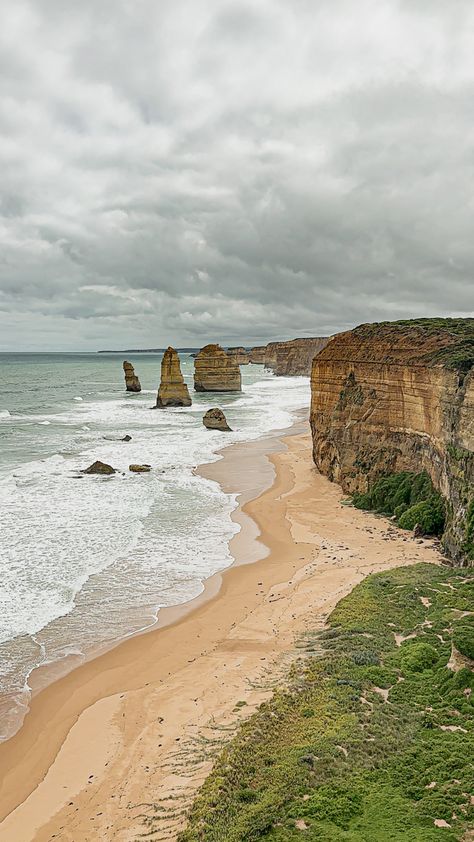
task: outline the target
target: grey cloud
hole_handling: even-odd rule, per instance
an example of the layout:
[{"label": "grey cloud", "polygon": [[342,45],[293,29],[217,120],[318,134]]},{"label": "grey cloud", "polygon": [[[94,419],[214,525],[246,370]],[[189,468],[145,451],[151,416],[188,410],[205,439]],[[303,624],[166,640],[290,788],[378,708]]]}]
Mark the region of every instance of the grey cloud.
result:
[{"label": "grey cloud", "polygon": [[472,4],[392,0],[361,0],[356,20],[351,2],[259,0],[247,4],[218,0],[141,0],[137,3],[58,0],[19,0],[5,11],[0,41],[0,249],[0,348],[84,348],[197,343],[212,339],[235,343],[333,332],[367,320],[441,314],[469,315],[474,312],[473,175],[472,137],[474,61],[467,33],[474,22]]}]

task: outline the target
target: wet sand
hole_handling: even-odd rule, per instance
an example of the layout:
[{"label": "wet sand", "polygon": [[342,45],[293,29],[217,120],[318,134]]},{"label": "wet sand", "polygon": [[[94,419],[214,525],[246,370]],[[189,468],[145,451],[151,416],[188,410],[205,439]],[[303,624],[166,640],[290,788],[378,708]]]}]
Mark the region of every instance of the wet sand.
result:
[{"label": "wet sand", "polygon": [[237,564],[208,580],[203,594],[184,607],[163,611],[157,629],[129,639],[40,691],[33,700],[22,730],[0,748],[0,838],[6,842],[43,842],[53,839],[81,842],[96,840],[129,842],[139,834],[152,831],[150,838],[174,839],[183,822],[183,811],[212,766],[212,757],[241,721],[268,695],[297,652],[295,642],[306,628],[321,625],[336,603],[370,572],[419,561],[440,562],[440,555],[431,541],[416,541],[384,520],[341,504],[342,491],[317,473],[311,459],[311,440],[305,424],[283,435],[224,449],[222,460],[199,469],[202,474],[220,482],[224,489],[241,495],[233,516],[242,528],[229,545]]}]

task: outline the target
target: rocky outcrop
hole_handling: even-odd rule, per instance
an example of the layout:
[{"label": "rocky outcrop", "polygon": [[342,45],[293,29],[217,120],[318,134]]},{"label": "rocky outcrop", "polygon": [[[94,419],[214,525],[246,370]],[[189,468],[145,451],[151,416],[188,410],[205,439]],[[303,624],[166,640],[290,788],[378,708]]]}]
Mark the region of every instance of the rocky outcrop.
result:
[{"label": "rocky outcrop", "polygon": [[265,364],[265,357],[267,350],[267,346],[256,346],[251,348],[249,352],[249,357],[250,363],[255,364]]},{"label": "rocky outcrop", "polygon": [[196,391],[201,392],[210,391],[214,392],[241,391],[241,375],[239,365],[227,355],[225,351],[217,344],[208,344],[200,351],[195,360],[194,387]]},{"label": "rocky outcrop", "polygon": [[127,361],[123,361],[123,367],[125,378],[126,390],[130,392],[134,392],[136,393],[141,392],[141,385],[138,377],[135,373],[133,365]]},{"label": "rocky outcrop", "polygon": [[242,346],[236,347],[229,347],[226,351],[227,355],[232,361],[238,365],[247,365],[250,363],[250,359],[248,350]]},{"label": "rocky outcrop", "polygon": [[219,408],[212,408],[206,412],[203,418],[203,424],[207,429],[225,431],[232,431],[228,424],[224,412]]},{"label": "rocky outcrop", "polygon": [[311,420],[314,460],[318,468],[347,492],[366,491],[379,476],[402,471],[427,471],[435,487],[447,501],[447,523],[443,541],[451,557],[466,564],[474,560],[474,319],[428,319],[408,322],[366,325],[336,336],[314,359],[311,380]]},{"label": "rocky outcrop", "polygon": [[314,337],[298,339],[282,342],[272,342],[267,345],[265,356],[265,368],[272,371],[276,376],[310,376],[313,358],[328,344],[330,337]]},{"label": "rocky outcrop", "polygon": [[85,474],[108,475],[116,474],[116,470],[111,466],[98,460],[91,465],[86,469],[80,472]]},{"label": "rocky outcrop", "polygon": [[161,380],[158,392],[156,406],[158,408],[182,406],[190,406],[192,403],[187,386],[182,375],[179,358],[178,354],[174,348],[168,347],[163,356],[161,367]]},{"label": "rocky outcrop", "polygon": [[151,466],[147,464],[133,464],[129,465],[129,471],[135,473],[146,473],[151,471]]}]

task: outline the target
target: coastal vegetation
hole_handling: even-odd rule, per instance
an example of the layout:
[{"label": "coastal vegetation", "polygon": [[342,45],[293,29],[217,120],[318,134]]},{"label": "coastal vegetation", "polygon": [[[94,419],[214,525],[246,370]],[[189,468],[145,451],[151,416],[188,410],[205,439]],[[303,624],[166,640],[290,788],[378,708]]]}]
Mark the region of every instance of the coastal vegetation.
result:
[{"label": "coastal vegetation", "polygon": [[423,564],[370,576],[336,606],[325,629],[306,632],[286,683],[242,725],[238,734],[223,751],[190,810],[188,828],[179,836],[180,842],[245,842],[263,839],[279,842],[306,839],[321,842],[425,842],[461,840],[474,819],[471,795],[474,790],[474,723],[472,658],[474,654],[473,614],[474,582],[471,571]]},{"label": "coastal vegetation", "polygon": [[441,536],[444,530],[446,514],[446,507],[444,499],[434,487],[430,478],[426,471],[415,473],[406,471],[381,477],[364,493],[355,492],[352,499],[355,506],[360,509],[369,510],[388,516],[393,516],[400,527],[409,530],[413,529],[418,525],[422,534]]}]

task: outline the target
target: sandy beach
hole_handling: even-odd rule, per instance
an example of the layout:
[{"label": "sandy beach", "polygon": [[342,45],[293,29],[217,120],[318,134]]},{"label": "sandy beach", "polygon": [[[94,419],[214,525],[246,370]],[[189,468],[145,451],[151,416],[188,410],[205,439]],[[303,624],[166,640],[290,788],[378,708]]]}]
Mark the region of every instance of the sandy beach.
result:
[{"label": "sandy beach", "polygon": [[230,543],[235,565],[207,581],[204,593],[186,607],[164,611],[157,629],[129,639],[43,689],[34,698],[22,729],[0,748],[0,838],[3,842],[116,840],[128,842],[146,831],[151,839],[174,839],[183,824],[183,812],[211,767],[214,755],[239,724],[270,692],[298,652],[296,643],[307,627],[321,625],[338,600],[371,572],[421,561],[438,563],[441,557],[432,540],[417,541],[385,520],[341,504],[342,491],[316,472],[311,457],[311,441],[306,422],[300,422],[288,433],[225,449],[219,462],[200,468],[201,474],[219,481],[225,490],[240,494],[234,517],[242,529]]}]

